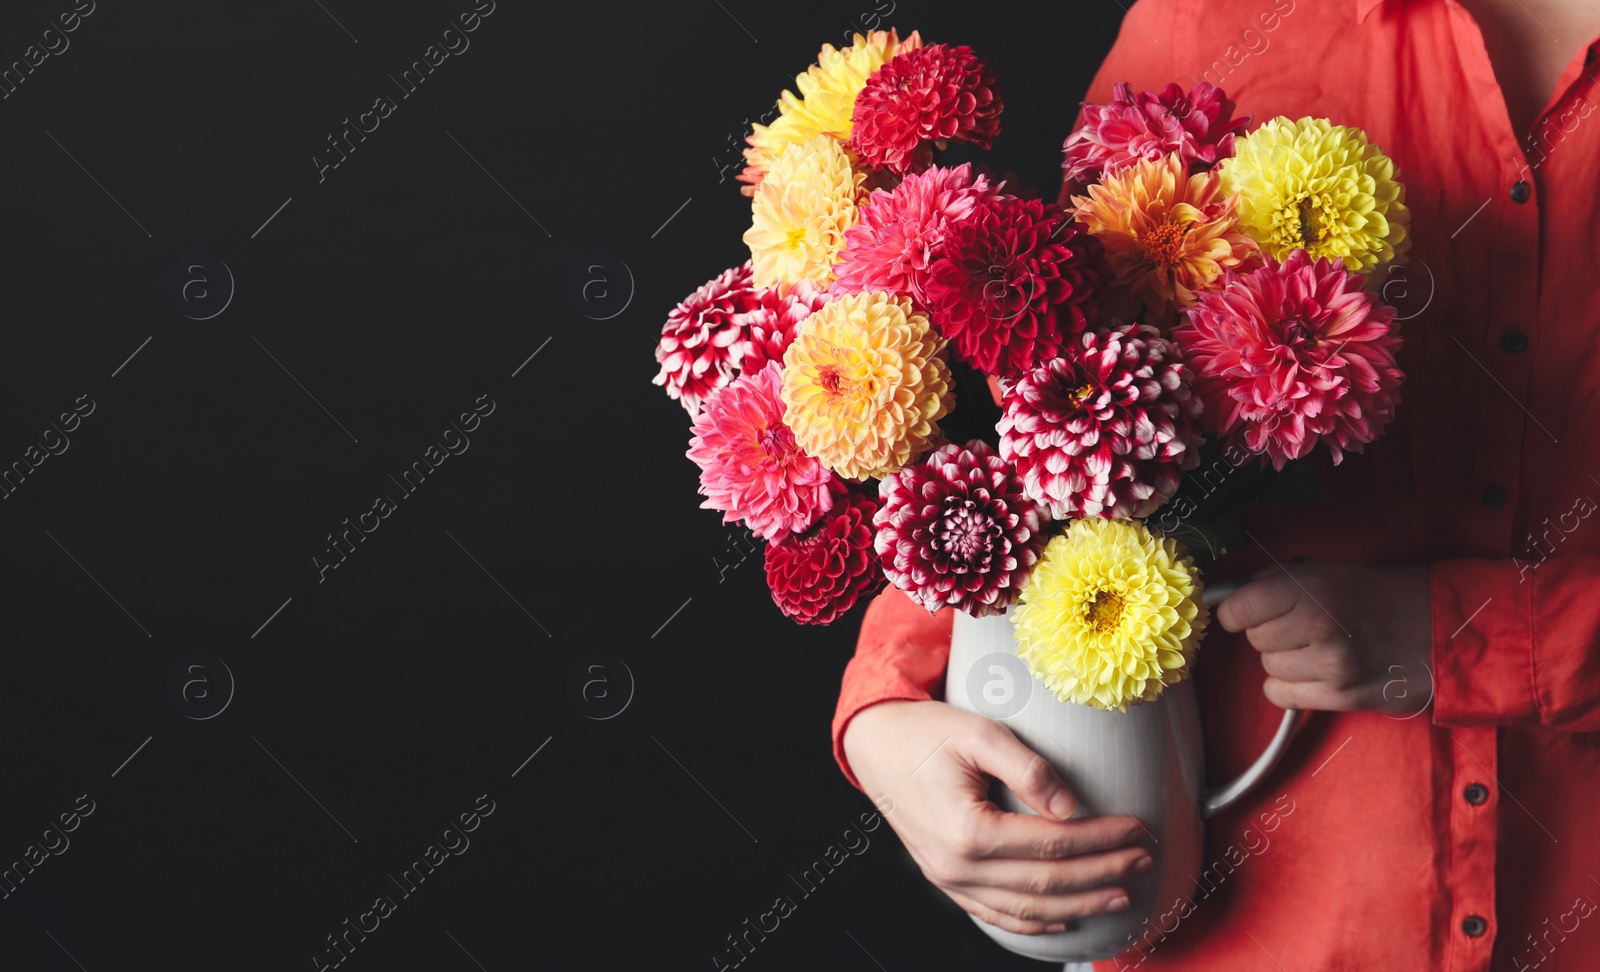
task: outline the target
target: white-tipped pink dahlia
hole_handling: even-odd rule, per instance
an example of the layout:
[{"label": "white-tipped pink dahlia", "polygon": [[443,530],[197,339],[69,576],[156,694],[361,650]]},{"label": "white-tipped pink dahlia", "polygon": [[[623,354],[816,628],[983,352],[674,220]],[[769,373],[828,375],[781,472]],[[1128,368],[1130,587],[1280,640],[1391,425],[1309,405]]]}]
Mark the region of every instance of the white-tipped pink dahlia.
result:
[{"label": "white-tipped pink dahlia", "polygon": [[830,299],[827,291],[808,280],[803,280],[791,286],[767,288],[757,292],[757,306],[739,319],[746,330],[743,357],[737,365],[740,373],[748,374],[760,370],[770,361],[782,362],[784,352],[792,342],[801,323]]},{"label": "white-tipped pink dahlia", "polygon": [[1001,613],[1016,599],[1049,537],[1043,532],[1044,511],[1024,493],[1022,480],[988,444],[976,438],[963,446],[948,442],[880,483],[880,494],[886,504],[874,517],[876,549],[889,580],[932,613],[950,605],[974,617]]},{"label": "white-tipped pink dahlia", "polygon": [[883,291],[910,298],[920,306],[926,306],[923,284],[950,225],[969,216],[976,207],[997,197],[997,190],[983,174],[974,174],[970,162],[952,168],[936,167],[908,175],[893,191],[880,189],[871,192],[868,203],[859,210],[859,221],[845,233],[845,246],[833,268],[837,276],[830,289],[836,295],[873,291]]},{"label": "white-tipped pink dahlia", "polygon": [[1001,457],[1014,463],[1028,496],[1048,506],[1052,516],[1059,519],[1087,517],[1123,518],[1148,516],[1174,495],[1180,484],[1180,471],[1198,465],[1200,399],[1190,393],[1192,377],[1177,346],[1147,324],[1128,324],[1081,334],[1056,357],[1013,382],[1002,382]]},{"label": "white-tipped pink dahlia", "polygon": [[701,404],[711,393],[731,382],[744,351],[746,331],[739,316],[757,308],[758,295],[752,284],[752,264],[748,262],[728,270],[704,284],[670,311],[654,355],[662,367],[652,383],[665,386],[670,397],[678,400],[691,415],[698,413]]},{"label": "white-tipped pink dahlia", "polygon": [[1278,469],[1310,452],[1319,440],[1327,442],[1337,464],[1345,451],[1359,453],[1393,419],[1403,375],[1395,360],[1401,341],[1393,310],[1366,291],[1363,277],[1347,272],[1340,261],[1321,257],[1313,263],[1304,250],[1294,250],[1282,264],[1273,261],[1249,274],[1227,273],[1221,290],[1203,294],[1173,335],[1195,373],[1194,391],[1205,402],[1207,430],[1228,436],[1269,460]]},{"label": "white-tipped pink dahlia", "polygon": [[780,398],[781,366],[773,361],[759,371],[744,375],[711,396],[695,421],[688,456],[701,468],[700,493],[706,498],[700,507],[724,511],[723,523],[743,522],[752,532],[769,541],[806,528],[833,507],[836,496],[844,494],[844,486],[819,461],[803,452],[783,420],[784,407]]}]

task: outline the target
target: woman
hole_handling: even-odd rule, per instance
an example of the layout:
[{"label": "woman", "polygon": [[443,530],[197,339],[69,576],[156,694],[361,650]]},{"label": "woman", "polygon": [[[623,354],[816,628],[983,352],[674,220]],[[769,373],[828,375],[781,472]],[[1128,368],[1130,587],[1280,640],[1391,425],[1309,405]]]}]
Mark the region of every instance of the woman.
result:
[{"label": "woman", "polygon": [[[1215,574],[1256,578],[1219,607],[1198,680],[1213,778],[1238,773],[1261,748],[1283,706],[1318,710],[1290,758],[1255,794],[1208,823],[1208,849],[1237,845],[1272,812],[1272,835],[1196,893],[1196,911],[1100,969],[1594,969],[1599,963],[1600,839],[1590,822],[1600,797],[1600,527],[1588,518],[1600,505],[1600,415],[1600,118],[1595,56],[1600,6],[1583,0],[1140,1],[1132,9],[1086,100],[1105,103],[1117,81],[1141,90],[1211,81],[1256,120],[1312,114],[1364,129],[1400,167],[1415,242],[1403,276],[1378,285],[1403,289],[1405,398],[1394,426],[1364,457],[1319,469],[1324,497],[1310,507],[1264,511],[1250,523],[1254,543],[1223,560]],[[1128,903],[1121,881],[1150,862],[1138,822],[1122,816],[1069,821],[1074,794],[1002,726],[935,701],[948,651],[949,613],[932,618],[892,587],[869,608],[835,716],[835,752],[851,781],[897,808],[888,818],[928,878],[971,914],[1009,930],[1037,934]],[[990,776],[1013,788],[1040,816],[1005,814],[985,800]]]}]

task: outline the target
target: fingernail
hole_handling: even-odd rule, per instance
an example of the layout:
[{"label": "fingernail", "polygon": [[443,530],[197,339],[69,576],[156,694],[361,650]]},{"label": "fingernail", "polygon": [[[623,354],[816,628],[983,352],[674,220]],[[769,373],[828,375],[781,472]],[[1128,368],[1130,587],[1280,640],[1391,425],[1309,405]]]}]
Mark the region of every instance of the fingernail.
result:
[{"label": "fingernail", "polygon": [[1153,865],[1153,857],[1146,855],[1136,860],[1131,869],[1136,872],[1141,872],[1149,870]]},{"label": "fingernail", "polygon": [[1064,923],[1051,923],[1046,925],[1045,930],[1050,933],[1063,932],[1067,930],[1067,925]]},{"label": "fingernail", "polygon": [[1061,819],[1069,819],[1076,809],[1076,803],[1072,796],[1064,792],[1060,792],[1050,799],[1049,808],[1054,815]]},{"label": "fingernail", "polygon": [[1127,909],[1131,903],[1127,896],[1120,896],[1109,901],[1105,907],[1105,911],[1110,912],[1115,912]]}]

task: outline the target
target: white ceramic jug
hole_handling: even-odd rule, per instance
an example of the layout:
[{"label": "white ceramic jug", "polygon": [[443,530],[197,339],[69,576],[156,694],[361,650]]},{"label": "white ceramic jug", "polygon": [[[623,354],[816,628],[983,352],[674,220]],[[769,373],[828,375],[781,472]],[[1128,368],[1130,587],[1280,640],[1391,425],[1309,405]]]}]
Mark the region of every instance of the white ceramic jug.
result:
[{"label": "white ceramic jug", "polygon": [[[1007,726],[1023,743],[1049,760],[1080,801],[1079,816],[1125,814],[1139,818],[1147,829],[1155,866],[1121,883],[1129,890],[1131,903],[1125,911],[1075,920],[1065,932],[1026,937],[974,919],[989,936],[1011,951],[1040,960],[1073,963],[1108,959],[1132,944],[1147,928],[1144,923],[1194,891],[1191,876],[1200,872],[1204,818],[1237,800],[1270,772],[1286,748],[1302,713],[1288,709],[1267,749],[1242,776],[1218,788],[1204,785],[1202,734],[1193,686],[1189,680],[1167,687],[1159,699],[1130,707],[1125,714],[1057,700],[1018,658],[1012,620],[1004,615],[977,619],[958,613],[953,625],[945,700],[954,706],[990,717]],[[1010,791],[997,784],[994,799],[1004,810],[1032,813]],[[1206,591],[1207,603],[1219,601],[1231,589],[1219,584]]]}]

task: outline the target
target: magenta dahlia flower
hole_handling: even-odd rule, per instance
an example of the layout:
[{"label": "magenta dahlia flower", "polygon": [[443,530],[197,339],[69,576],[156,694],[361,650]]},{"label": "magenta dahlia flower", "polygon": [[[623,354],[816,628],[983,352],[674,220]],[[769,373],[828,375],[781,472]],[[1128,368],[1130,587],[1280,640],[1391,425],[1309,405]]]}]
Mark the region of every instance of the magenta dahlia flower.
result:
[{"label": "magenta dahlia flower", "polygon": [[662,368],[652,383],[665,386],[670,397],[679,400],[691,415],[695,415],[708,395],[731,382],[743,353],[746,331],[739,316],[756,308],[759,298],[751,283],[752,265],[748,262],[728,270],[704,284],[670,311],[654,356]]},{"label": "magenta dahlia flower", "polygon": [[903,174],[925,168],[932,158],[924,143],[961,139],[988,150],[999,131],[1003,103],[995,76],[985,62],[973,55],[970,47],[933,44],[897,54],[872,73],[853,104],[850,146],[867,165]]},{"label": "magenta dahlia flower", "polygon": [[1024,493],[1022,481],[1007,463],[985,442],[976,438],[963,446],[948,442],[880,483],[880,495],[886,503],[873,519],[877,530],[875,546],[889,580],[932,613],[951,605],[974,617],[1001,613],[1017,597],[1049,537],[1043,532],[1044,510]]},{"label": "magenta dahlia flower", "polygon": [[964,359],[986,374],[1013,378],[1058,355],[1064,342],[1098,322],[1098,293],[1112,275],[1101,244],[1056,204],[1003,196],[979,206],[971,216],[949,226],[942,251],[930,268],[925,288],[929,312],[936,326]]},{"label": "magenta dahlia flower", "polygon": [[706,498],[700,507],[724,511],[724,523],[743,522],[751,531],[770,542],[790,532],[804,530],[834,506],[836,495],[844,493],[844,486],[819,461],[803,452],[796,444],[793,433],[782,421],[784,407],[780,397],[781,366],[773,361],[759,371],[744,375],[709,397],[695,422],[688,456],[701,468],[699,492]]},{"label": "magenta dahlia flower", "polygon": [[800,623],[830,624],[849,611],[857,602],[881,591],[888,582],[873,546],[873,518],[881,503],[880,499],[852,490],[804,534],[788,534],[767,546],[765,557],[766,578],[775,603],[786,616]]},{"label": "magenta dahlia flower", "polygon": [[873,190],[869,203],[859,210],[859,221],[845,233],[845,245],[833,269],[837,276],[830,289],[834,295],[878,291],[909,297],[920,307],[926,305],[924,289],[929,266],[941,248],[950,225],[970,216],[977,208],[997,197],[997,190],[984,175],[974,173],[970,163],[951,168],[935,167],[908,175],[894,190]]},{"label": "magenta dahlia flower", "polygon": [[1001,458],[1014,464],[1027,495],[1046,506],[1057,519],[1092,517],[1121,518],[1148,516],[1174,495],[1180,484],[1180,471],[1199,464],[1201,400],[1190,392],[1193,379],[1178,346],[1150,326],[1133,323],[1084,333],[1057,357],[1014,382],[1003,382],[1003,413],[999,425]]},{"label": "magenta dahlia flower", "polygon": [[757,291],[757,306],[741,317],[740,322],[746,329],[743,357],[737,366],[741,374],[750,374],[761,369],[770,361],[782,362],[784,352],[795,337],[800,323],[827,302],[829,294],[810,280],[802,280],[789,287],[768,288]]},{"label": "magenta dahlia flower", "polygon": [[1169,83],[1159,92],[1145,91],[1135,94],[1127,82],[1115,85],[1112,103],[1101,105],[1084,104],[1083,124],[1064,142],[1064,168],[1069,180],[1086,184],[1141,159],[1156,161],[1170,153],[1177,153],[1192,172],[1207,168],[1232,155],[1235,136],[1246,132],[1250,117],[1232,118],[1234,106],[1221,89],[1202,81],[1186,94],[1176,83]]},{"label": "magenta dahlia flower", "polygon": [[1194,389],[1205,404],[1207,430],[1228,436],[1281,469],[1291,460],[1306,456],[1319,440],[1327,442],[1337,464],[1345,451],[1359,453],[1393,419],[1403,375],[1395,360],[1401,341],[1393,310],[1365,290],[1363,277],[1346,272],[1340,261],[1321,257],[1314,264],[1303,250],[1294,250],[1283,264],[1274,261],[1248,274],[1227,273],[1221,291],[1204,293],[1173,335],[1196,374]]}]

